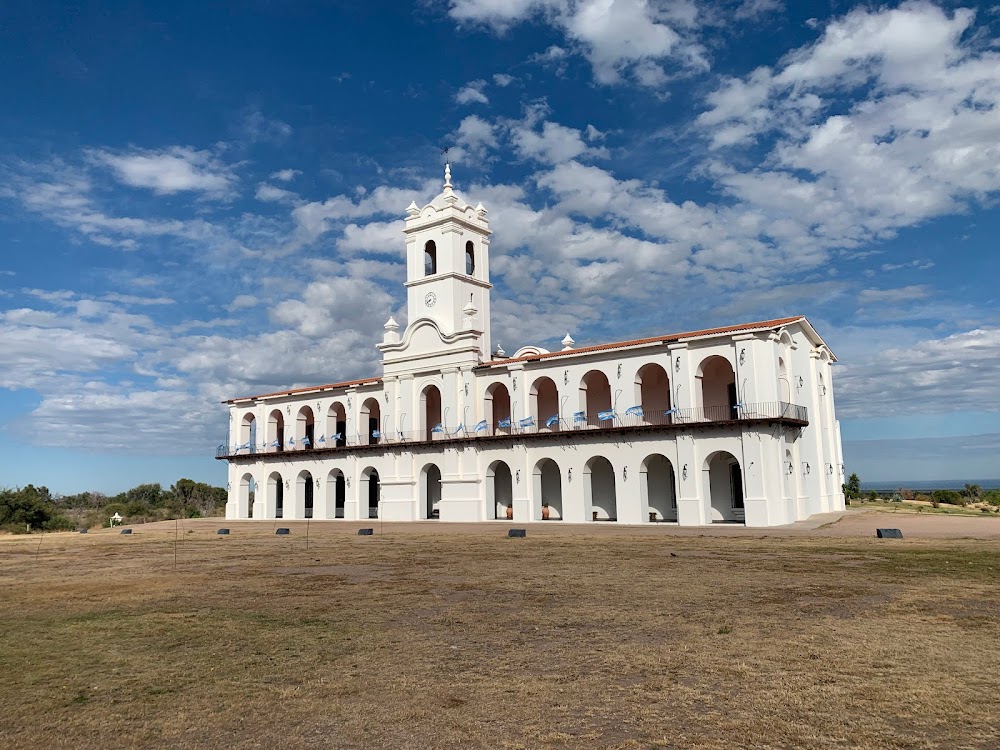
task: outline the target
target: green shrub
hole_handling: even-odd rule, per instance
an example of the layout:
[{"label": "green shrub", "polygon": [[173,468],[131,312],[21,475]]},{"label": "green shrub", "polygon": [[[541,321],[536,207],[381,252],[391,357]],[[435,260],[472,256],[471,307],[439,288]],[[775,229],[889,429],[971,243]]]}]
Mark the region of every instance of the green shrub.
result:
[{"label": "green shrub", "polygon": [[931,497],[939,503],[944,503],[963,507],[967,504],[967,500],[959,492],[952,490],[936,490],[932,492]]}]

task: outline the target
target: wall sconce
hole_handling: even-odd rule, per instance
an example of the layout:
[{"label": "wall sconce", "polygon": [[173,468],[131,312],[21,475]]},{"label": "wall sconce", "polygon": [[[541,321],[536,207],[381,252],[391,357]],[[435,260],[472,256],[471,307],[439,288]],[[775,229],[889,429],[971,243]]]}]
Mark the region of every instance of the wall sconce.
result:
[{"label": "wall sconce", "polygon": [[623,481],[627,481],[628,476],[627,467],[628,466],[624,466],[623,469]]},{"label": "wall sconce", "polygon": [[286,405],[286,415],[290,415],[290,406],[288,405]]},{"label": "wall sconce", "polygon": [[831,475],[834,473],[834,468],[832,463],[828,465],[828,474]]},{"label": "wall sconce", "polygon": [[688,465],[684,463],[682,470],[682,478],[686,480],[688,476]]},{"label": "wall sconce", "polygon": [[572,480],[572,468],[569,468],[568,470],[567,477],[569,482],[573,481]]},{"label": "wall sconce", "polygon": [[284,483],[284,484],[286,490],[289,489],[290,485],[290,480],[286,479]]},{"label": "wall sconce", "polygon": [[843,474],[845,473],[845,469],[844,464],[841,463],[839,466],[840,469],[840,473]]},{"label": "wall sconce", "polygon": [[516,377],[513,381],[513,385],[512,389],[515,393],[517,390],[517,380]]},{"label": "wall sconce", "polygon": [[811,468],[808,462],[804,462],[803,465],[803,472],[804,474],[808,474],[811,472]]},{"label": "wall sconce", "polygon": [[787,467],[787,473],[788,475],[792,475],[794,470],[792,462],[788,462]]},{"label": "wall sconce", "polygon": [[564,385],[567,385],[568,383],[568,370],[564,370]]},{"label": "wall sconce", "polygon": [[621,376],[622,369],[622,365],[619,363],[617,367],[617,377],[620,378]]},{"label": "wall sconce", "polygon": [[745,348],[741,348],[739,356],[739,364],[742,365],[745,363],[745,352],[746,352]]},{"label": "wall sconce", "polygon": [[467,382],[464,385],[464,392],[467,397],[469,394],[469,386]]},{"label": "wall sconce", "polygon": [[802,376],[798,376],[796,380],[798,389],[799,388],[800,389],[804,386],[804,381]]},{"label": "wall sconce", "polygon": [[517,483],[519,484],[520,480],[520,472],[519,468],[516,472],[515,476],[516,482]]},{"label": "wall sconce", "polygon": [[227,491],[231,491],[231,483],[228,483],[228,481],[226,487]]},{"label": "wall sconce", "polygon": [[318,415],[321,411],[321,404],[322,403],[318,402],[316,404],[316,411]]},{"label": "wall sconce", "polygon": [[320,486],[320,479],[317,477],[315,480],[315,487],[318,489]]},{"label": "wall sconce", "polygon": [[349,476],[345,478],[345,483],[346,487],[350,487],[351,485],[351,480]]},{"label": "wall sconce", "polygon": [[827,393],[827,388],[824,384],[820,386],[821,394],[824,397]]},{"label": "wall sconce", "polygon": [[385,403],[388,403],[389,401],[389,395],[387,390],[385,390],[384,393],[384,399]]},{"label": "wall sconce", "polygon": [[350,409],[352,405],[351,395],[348,395],[347,400],[347,405],[348,409]]},{"label": "wall sconce", "polygon": [[675,360],[675,372],[679,372],[681,365],[681,361],[679,356],[677,356]]}]

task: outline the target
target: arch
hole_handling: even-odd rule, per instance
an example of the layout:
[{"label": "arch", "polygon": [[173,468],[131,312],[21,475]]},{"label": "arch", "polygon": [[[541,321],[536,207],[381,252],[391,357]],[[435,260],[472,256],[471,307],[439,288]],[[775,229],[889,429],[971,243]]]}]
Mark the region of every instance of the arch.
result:
[{"label": "arch", "polygon": [[465,247],[465,273],[468,275],[474,275],[475,271],[475,260],[474,243],[471,241],[467,241]]},{"label": "arch", "polygon": [[273,472],[268,476],[267,489],[267,507],[265,511],[265,517],[269,517],[277,519],[283,517],[284,513],[284,482],[279,472]]},{"label": "arch", "polygon": [[368,514],[367,518],[378,518],[380,511],[380,504],[381,494],[379,473],[375,468],[368,466],[361,474],[360,500],[363,504],[367,499]]},{"label": "arch", "polygon": [[381,436],[381,425],[380,405],[376,396],[365,399],[361,407],[359,430],[359,437],[361,444],[368,444],[373,445],[379,443]]},{"label": "arch", "polygon": [[561,471],[559,466],[553,459],[543,458],[536,463],[533,472],[534,495],[539,498],[542,509],[542,518],[549,520],[558,520],[563,518],[563,509],[561,481]]},{"label": "arch", "polygon": [[745,518],[742,470],[738,460],[733,454],[726,451],[716,451],[706,458],[703,467],[703,478],[704,496],[709,500],[708,517],[713,522],[743,523]]},{"label": "arch", "polygon": [[268,414],[267,436],[266,435],[267,445],[266,450],[270,452],[279,452],[284,450],[285,441],[284,426],[284,417],[280,409],[274,409]]},{"label": "arch", "polygon": [[[598,418],[598,414],[603,411],[609,411],[612,407],[612,402],[610,384],[607,376],[601,370],[591,370],[584,375],[579,386],[580,410],[586,414],[587,426],[601,426],[601,422]],[[605,426],[612,426],[608,422]]]},{"label": "arch", "polygon": [[[559,396],[556,384],[551,378],[543,376],[536,379],[532,384],[529,390],[529,404],[530,412],[534,417],[540,431],[546,430],[557,431],[561,429]],[[553,416],[558,420],[550,426],[545,425]]]},{"label": "arch", "polygon": [[339,402],[334,402],[328,407],[326,421],[326,426],[324,436],[326,447],[344,447],[347,443],[347,421],[346,410],[343,404]]},{"label": "arch", "polygon": [[671,399],[669,375],[664,367],[657,363],[647,363],[638,369],[634,378],[635,392],[635,403],[641,406],[643,412],[642,421],[646,423],[662,424],[665,419],[669,420],[672,415],[663,416],[671,409]]},{"label": "arch", "polygon": [[739,414],[736,405],[738,401],[735,374],[731,363],[726,357],[715,355],[706,358],[699,366],[695,377],[701,381],[700,390],[702,402],[702,419],[710,421],[720,421],[736,419]]},{"label": "arch", "polygon": [[584,469],[584,489],[586,506],[590,512],[592,521],[617,521],[616,478],[614,469],[610,461],[602,456],[594,456],[586,463]]},{"label": "arch", "polygon": [[513,482],[511,470],[506,462],[498,460],[489,465],[486,476],[486,488],[488,508],[492,508],[492,514],[495,519],[513,519]]},{"label": "arch", "polygon": [[299,409],[296,417],[295,440],[295,447],[298,449],[313,449],[316,437],[315,432],[315,419],[313,409],[308,406],[304,406]]},{"label": "arch", "polygon": [[[298,475],[296,481],[296,511],[302,510],[301,518],[309,519],[313,518],[315,493],[314,492],[314,481],[311,473],[307,470],[303,470]],[[297,511],[293,517],[300,517]]]},{"label": "arch", "polygon": [[640,465],[640,490],[642,494],[643,506],[648,508],[650,522],[671,521],[677,521],[676,480],[674,469],[672,463],[666,456],[657,453],[647,456]]},{"label": "arch", "polygon": [[438,437],[442,438],[447,436],[444,432],[435,433],[433,428],[442,423],[442,401],[440,389],[434,384],[425,386],[421,391],[420,396],[419,412],[421,420],[421,439],[430,441]]},{"label": "arch", "polygon": [[488,423],[494,432],[510,432],[510,427],[499,427],[499,423],[503,420],[508,420],[512,419],[510,394],[505,384],[497,382],[492,384],[486,389],[485,398],[485,415]]},{"label": "arch", "polygon": [[419,513],[420,519],[440,519],[441,487],[441,471],[436,464],[431,463],[424,466],[420,473],[420,493],[421,503]]},{"label": "arch", "polygon": [[333,498],[333,518],[345,518],[346,490],[345,474],[339,469],[334,468],[329,472],[327,480],[327,514],[330,515],[330,499]]},{"label": "arch", "polygon": [[437,258],[436,243],[432,240],[428,240],[425,245],[424,252],[424,275],[429,276],[437,273]]},{"label": "arch", "polygon": [[255,415],[249,411],[243,417],[240,424],[238,443],[240,449],[255,452],[258,450],[257,439],[257,423]]},{"label": "arch", "polygon": [[778,389],[779,401],[783,403],[791,403],[791,384],[789,377],[786,361],[784,357],[778,356]]},{"label": "arch", "polygon": [[256,497],[256,483],[252,474],[247,473],[242,476],[240,481],[239,492],[237,504],[237,518],[245,518],[249,519],[253,518],[253,508]]}]

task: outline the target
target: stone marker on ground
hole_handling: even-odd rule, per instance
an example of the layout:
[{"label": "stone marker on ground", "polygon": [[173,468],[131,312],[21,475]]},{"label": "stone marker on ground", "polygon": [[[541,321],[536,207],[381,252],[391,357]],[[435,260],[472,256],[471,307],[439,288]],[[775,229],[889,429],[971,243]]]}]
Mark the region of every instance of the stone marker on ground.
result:
[{"label": "stone marker on ground", "polygon": [[364,536],[373,535],[373,528],[363,528],[358,530],[357,535]]},{"label": "stone marker on ground", "polygon": [[508,530],[508,538],[526,538],[526,529],[515,529],[513,528]]},{"label": "stone marker on ground", "polygon": [[122,529],[119,534],[126,535],[131,535],[132,533],[132,529]]},{"label": "stone marker on ground", "polygon": [[902,539],[903,535],[900,529],[896,528],[877,528],[877,538],[895,538]]},{"label": "stone marker on ground", "polygon": [[276,535],[289,535],[290,533],[290,529],[286,527],[280,527],[282,528],[277,528],[275,532]]},{"label": "stone marker on ground", "polygon": [[229,535],[230,533],[230,529],[226,528],[221,528],[217,530],[217,535]]}]

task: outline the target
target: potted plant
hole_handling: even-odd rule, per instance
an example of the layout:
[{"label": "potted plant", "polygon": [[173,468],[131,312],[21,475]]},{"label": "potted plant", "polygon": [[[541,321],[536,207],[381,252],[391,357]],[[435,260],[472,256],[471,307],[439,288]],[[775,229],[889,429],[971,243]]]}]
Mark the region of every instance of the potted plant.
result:
[{"label": "potted plant", "polygon": [[506,518],[508,519],[512,519],[513,517],[513,509],[512,505],[508,505],[510,506],[506,506]]},{"label": "potted plant", "polygon": [[550,517],[550,511],[548,502],[542,502],[542,519],[547,521]]}]

